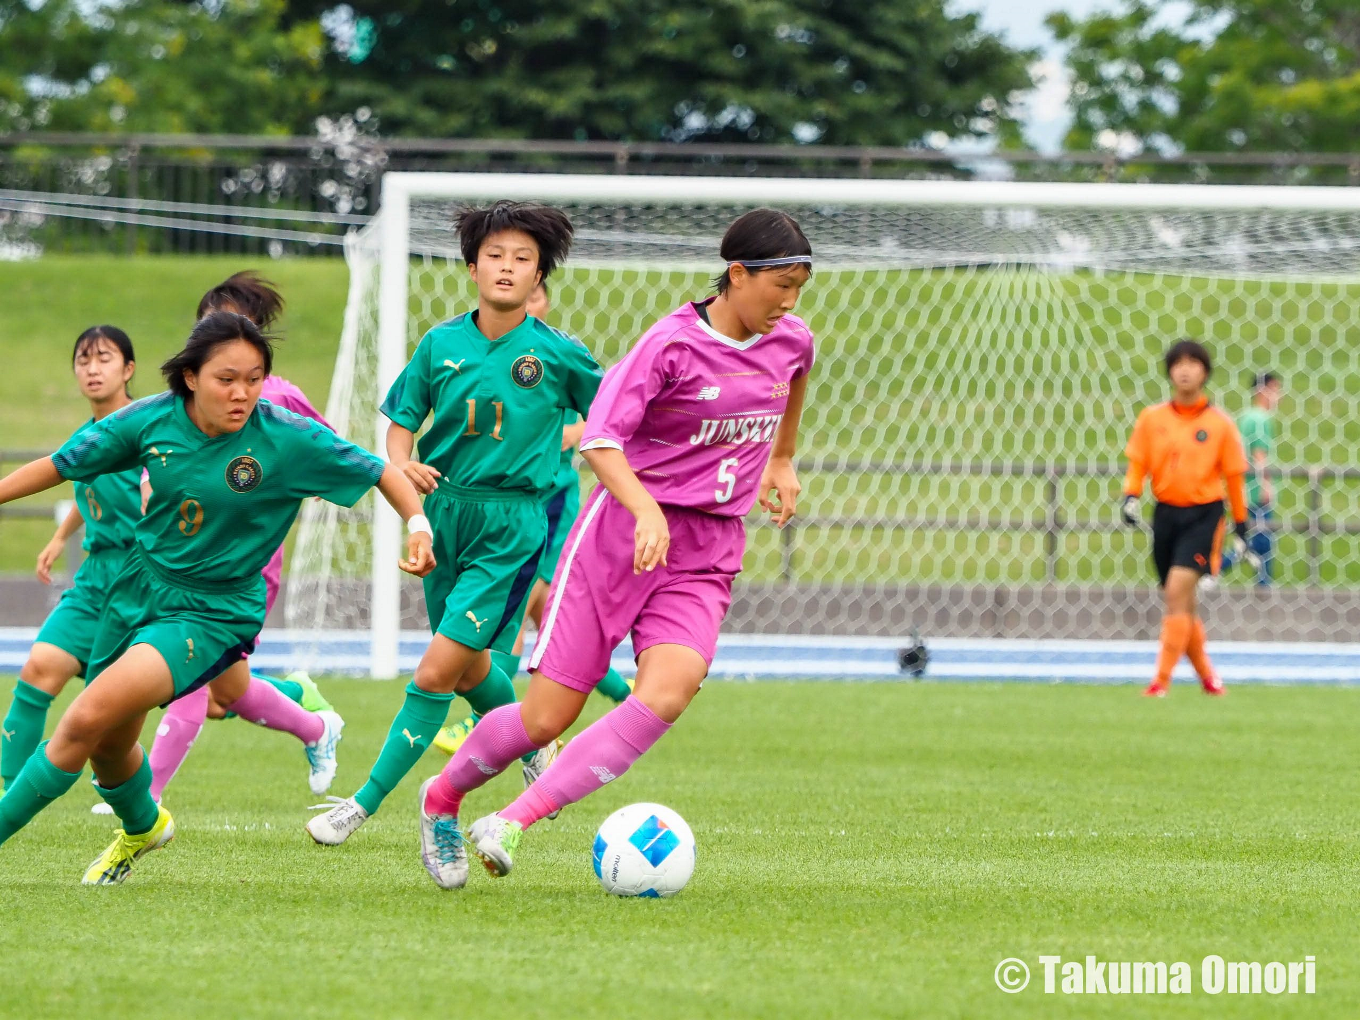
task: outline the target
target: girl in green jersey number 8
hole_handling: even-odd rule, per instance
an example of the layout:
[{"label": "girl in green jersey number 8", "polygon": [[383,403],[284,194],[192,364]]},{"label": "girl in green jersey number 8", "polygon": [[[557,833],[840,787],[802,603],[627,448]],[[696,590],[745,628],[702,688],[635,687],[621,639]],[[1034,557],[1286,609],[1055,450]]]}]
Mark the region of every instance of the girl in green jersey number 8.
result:
[{"label": "girl in green jersey number 8", "polygon": [[[295,519],[302,500],[316,495],[349,507],[375,486],[408,523],[411,538],[400,569],[422,577],[434,567],[431,533],[415,490],[403,473],[314,422],[257,400],[272,365],[272,344],[248,318],[220,311],[196,323],[184,350],[162,366],[171,391],[130,405],[70,440],[50,458],[38,459],[0,480],[0,504],[51,488],[65,479],[86,481],[109,472],[146,467],[154,489],[127,564],[114,581],[99,621],[89,666],[92,681],[68,708],[51,739],[39,745],[0,800],[0,844],[76,782],[87,760],[94,768],[97,790],[124,823],[116,838],[84,874],[86,885],[123,882],[135,860],[173,838],[174,820],[150,796],[151,769],[138,740],[147,712],[201,687],[238,660],[263,623],[266,587],[259,574]],[[238,700],[243,690],[217,692],[228,701]]]}]

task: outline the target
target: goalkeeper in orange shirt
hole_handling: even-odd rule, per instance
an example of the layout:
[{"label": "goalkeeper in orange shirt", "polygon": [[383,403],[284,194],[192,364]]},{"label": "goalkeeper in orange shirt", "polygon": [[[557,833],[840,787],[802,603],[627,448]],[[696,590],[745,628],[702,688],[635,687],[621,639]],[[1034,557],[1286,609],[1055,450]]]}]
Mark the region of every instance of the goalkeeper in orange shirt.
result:
[{"label": "goalkeeper in orange shirt", "polygon": [[1212,405],[1203,391],[1212,367],[1208,351],[1199,343],[1187,339],[1176,342],[1165,355],[1165,367],[1173,391],[1172,400],[1145,408],[1139,415],[1125,452],[1129,462],[1121,508],[1123,521],[1133,527],[1142,524],[1138,506],[1146,477],[1150,476],[1156,504],[1153,517],[1153,557],[1165,601],[1156,676],[1143,694],[1163,698],[1169,690],[1173,669],[1183,655],[1188,655],[1207,694],[1222,695],[1225,690],[1207,655],[1205,629],[1196,607],[1197,584],[1204,574],[1217,575],[1225,526],[1223,503],[1226,491],[1235,527],[1234,546],[1238,555],[1248,559],[1245,487],[1248,466],[1238,428],[1229,416]]}]

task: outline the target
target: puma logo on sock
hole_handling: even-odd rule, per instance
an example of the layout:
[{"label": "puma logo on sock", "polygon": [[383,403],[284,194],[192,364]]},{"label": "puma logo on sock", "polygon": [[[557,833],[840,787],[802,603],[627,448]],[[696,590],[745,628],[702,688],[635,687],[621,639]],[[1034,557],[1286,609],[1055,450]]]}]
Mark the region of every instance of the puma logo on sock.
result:
[{"label": "puma logo on sock", "polygon": [[14,731],[6,730],[0,727],[0,733],[3,733],[3,738],[6,740],[10,740],[14,735]]},{"label": "puma logo on sock", "polygon": [[412,748],[416,747],[416,741],[420,739],[422,735],[411,735],[408,729],[403,728],[402,735],[406,737]]}]

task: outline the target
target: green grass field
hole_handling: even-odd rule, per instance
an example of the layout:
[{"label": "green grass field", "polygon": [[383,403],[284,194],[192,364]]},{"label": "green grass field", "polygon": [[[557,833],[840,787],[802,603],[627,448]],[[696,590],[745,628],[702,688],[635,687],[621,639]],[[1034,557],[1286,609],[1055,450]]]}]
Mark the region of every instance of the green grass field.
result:
[{"label": "green grass field", "polygon": [[[83,783],[0,850],[4,911],[0,932],[0,1016],[430,1017],[477,1013],[511,1017],[1354,1017],[1360,1008],[1354,805],[1360,796],[1359,690],[1239,688],[1219,701],[1179,687],[1166,702],[1144,702],[1134,689],[1007,684],[742,684],[713,682],[672,733],[623,780],[529,832],[511,877],[494,883],[478,871],[461,894],[437,891],[420,866],[413,827],[415,786],[443,762],[433,751],[377,817],[341,849],[313,847],[302,830],[310,803],[301,751],[290,739],[238,722],[211,723],[166,798],[180,825],[176,843],[144,860],[121,888],[83,889],[78,877],[108,838],[109,824],[88,814],[94,795]],[[617,901],[602,894],[589,867],[593,828],[614,808],[639,799],[666,802],[689,819],[700,847],[692,884],[672,901]],[[1038,956],[1191,962],[1193,995],[1125,998],[1041,994]],[[396,685],[334,680],[326,688],[349,721],[335,793],[349,794],[364,777],[399,697]],[[1317,959],[1315,996],[1210,996],[1199,989],[1199,960],[1209,954],[1249,961]],[[1024,994],[1005,996],[993,986],[993,969],[1006,956],[1028,960],[1037,980]],[[514,796],[519,776],[505,776],[468,800],[474,816]]]},{"label": "green grass field", "polygon": [[[1250,374],[1271,367],[1285,376],[1277,462],[1298,467],[1360,465],[1360,328],[1353,314],[1360,285],[1293,281],[1267,283],[1145,275],[932,270],[907,272],[818,272],[798,308],[818,333],[819,360],[805,421],[803,455],[828,466],[804,471],[804,515],[819,522],[794,535],[793,578],[802,582],[900,581],[955,583],[1036,582],[1044,580],[1042,523],[1049,499],[1043,477],[882,470],[885,463],[1082,462],[1105,467],[1102,473],[1058,482],[1059,507],[1065,520],[1113,528],[1122,446],[1138,407],[1164,397],[1159,358],[1169,337],[1186,334],[1208,338],[1217,356],[1216,397],[1234,414],[1244,406]],[[141,352],[137,394],[159,390],[158,365],[181,342],[200,292],[246,263],[233,258],[55,256],[29,263],[0,263],[1,447],[50,449],[66,437],[86,411],[68,373],[70,343],[83,327],[107,320],[128,329]],[[569,269],[554,283],[556,323],[586,339],[603,363],[612,364],[654,319],[708,286],[703,274]],[[325,406],[349,276],[338,258],[256,262],[281,285],[289,301],[277,367]],[[1077,530],[1062,535],[1056,580],[1071,583],[1145,583],[1147,551],[1132,536]],[[1322,484],[1320,579],[1324,584],[1360,585],[1360,539],[1324,534],[1330,527],[1360,527],[1360,480]],[[411,275],[412,327],[420,331],[467,305],[473,293],[465,279],[416,262]],[[6,522],[0,571],[26,571],[51,530],[46,521]],[[771,533],[753,532],[746,576],[761,581],[781,577],[781,541]],[[1308,540],[1292,533],[1282,538],[1278,566],[1285,584],[1309,583]],[[1303,522],[1311,495],[1306,481],[1281,485],[1279,507],[1283,521]]]}]

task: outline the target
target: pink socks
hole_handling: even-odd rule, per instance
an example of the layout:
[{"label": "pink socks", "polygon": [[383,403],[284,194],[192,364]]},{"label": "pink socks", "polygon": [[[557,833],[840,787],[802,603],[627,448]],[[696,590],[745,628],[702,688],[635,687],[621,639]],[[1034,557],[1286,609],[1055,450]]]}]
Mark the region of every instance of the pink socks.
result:
[{"label": "pink socks", "polygon": [[670,725],[659,718],[634,695],[630,695],[624,702],[572,739],[540,778],[507,808],[499,812],[501,817],[517,822],[525,829],[555,810],[579,800],[622,775],[669,730]]},{"label": "pink socks", "polygon": [[480,719],[469,736],[443,770],[439,778],[427,791],[425,809],[428,814],[458,814],[464,794],[484,784],[522,756],[539,748],[529,738],[523,724],[518,702],[498,707]]},{"label": "pink socks", "polygon": [[[157,730],[149,755],[152,778],[150,794],[159,804],[164,789],[182,764],[204,725],[209,701],[208,689],[203,687],[172,703],[167,709]],[[269,684],[252,677],[244,695],[229,708],[244,720],[290,733],[309,745],[324,734],[324,723],[319,716],[303,709]]]},{"label": "pink socks", "polygon": [[156,802],[160,802],[163,790],[178,770],[203,727],[206,717],[209,695],[206,686],[174,702],[166,710],[155,736],[149,755],[149,761],[152,772],[150,795]]},{"label": "pink socks", "polygon": [[246,692],[228,708],[243,719],[271,729],[291,733],[305,744],[312,744],[324,735],[325,724],[318,714],[307,711],[283,694],[271,684],[258,680],[251,676]]}]

